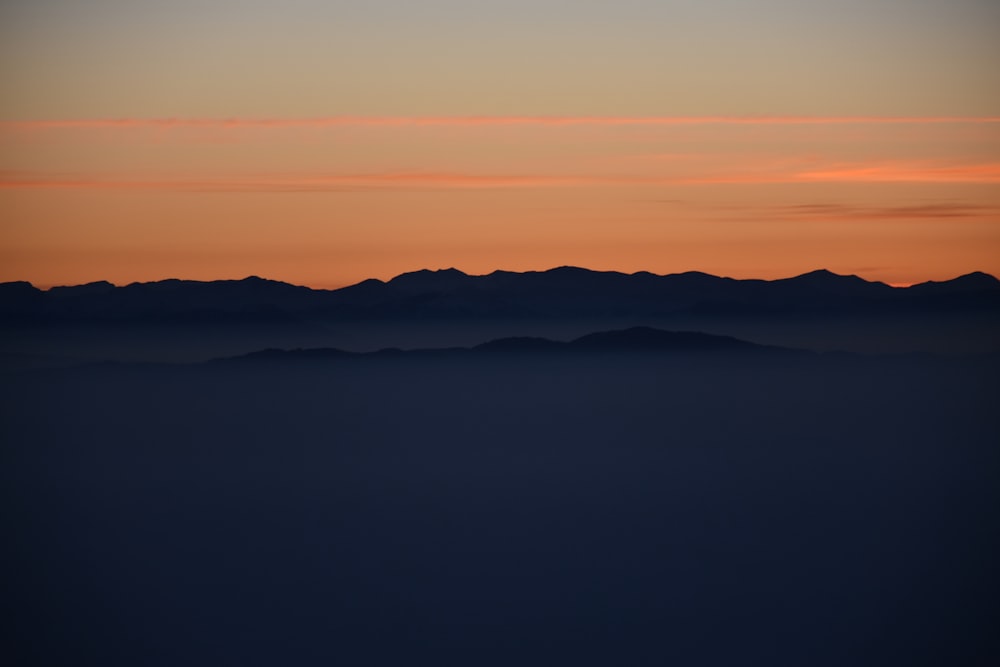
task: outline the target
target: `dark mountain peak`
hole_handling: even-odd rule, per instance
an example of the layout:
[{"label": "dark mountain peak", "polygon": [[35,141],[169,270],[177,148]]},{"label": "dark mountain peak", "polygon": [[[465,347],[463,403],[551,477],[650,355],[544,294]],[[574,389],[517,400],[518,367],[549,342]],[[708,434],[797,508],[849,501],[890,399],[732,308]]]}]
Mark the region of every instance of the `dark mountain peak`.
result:
[{"label": "dark mountain peak", "polygon": [[394,287],[410,291],[447,291],[472,278],[460,270],[453,268],[433,270],[423,269],[398,275],[387,283]]},{"label": "dark mountain peak", "polygon": [[442,269],[422,269],[415,271],[403,273],[390,280],[391,283],[396,280],[414,277],[425,277],[429,276],[448,277],[465,277],[468,275],[454,267]]},{"label": "dark mountain peak", "polygon": [[884,283],[868,281],[854,274],[837,274],[825,268],[792,277],[771,281],[770,284],[797,294],[802,298],[810,298],[833,299],[842,301],[846,299],[876,299],[889,296],[893,289]]},{"label": "dark mountain peak", "polygon": [[979,289],[995,289],[1000,287],[1000,280],[990,274],[980,271],[976,271],[957,277],[949,282],[952,284],[958,284]]},{"label": "dark mountain peak", "polygon": [[546,270],[543,273],[555,275],[589,275],[599,273],[599,272],[584,268],[567,265],[563,265]]},{"label": "dark mountain peak", "polygon": [[72,295],[76,296],[101,294],[113,291],[116,287],[111,282],[101,280],[74,286],[59,286],[53,287],[48,291],[54,295]]},{"label": "dark mountain peak", "polygon": [[680,273],[671,274],[661,277],[675,285],[682,285],[686,287],[695,289],[717,285],[732,280],[728,278],[724,278],[707,273],[698,271],[689,271]]},{"label": "dark mountain peak", "polygon": [[[564,265],[541,272],[542,275],[563,278],[599,279],[603,277],[610,277],[615,279],[628,278],[640,275],[639,273],[629,274],[617,271],[609,270],[595,270],[576,266]],[[640,272],[650,275],[655,275],[647,272]]]},{"label": "dark mountain peak", "polygon": [[189,291],[193,290],[201,292],[222,290],[231,293],[235,291],[244,291],[248,293],[256,293],[274,288],[312,291],[308,287],[294,285],[280,281],[262,278],[258,276],[250,276],[240,279],[206,280],[183,280],[174,278],[145,282],[134,282],[127,285],[123,288],[130,291],[157,292],[183,290]]},{"label": "dark mountain peak", "polygon": [[864,284],[876,284],[871,281],[866,280],[854,274],[839,274],[827,269],[819,269],[784,279],[780,279],[773,282],[792,281],[803,283],[820,284],[843,284],[847,283]]},{"label": "dark mountain peak", "polygon": [[28,281],[11,281],[0,283],[0,290],[4,293],[25,293],[42,292]]},{"label": "dark mountain peak", "polygon": [[782,280],[822,284],[820,283],[829,283],[846,280],[861,280],[858,276],[838,274],[824,268],[812,271]]},{"label": "dark mountain peak", "polygon": [[329,291],[323,290],[324,295],[333,299],[342,306],[361,307],[375,303],[380,303],[392,294],[393,290],[389,288],[387,283],[379,279],[371,278],[355,284]]},{"label": "dark mountain peak", "polygon": [[606,286],[620,284],[624,281],[641,280],[631,275],[613,271],[599,271],[573,266],[560,266],[540,272],[531,272],[522,275],[532,275],[539,279],[541,284],[552,286],[557,286],[561,289],[569,288],[582,290],[599,289]]},{"label": "dark mountain peak", "polygon": [[241,280],[235,281],[228,281],[233,287],[242,288],[247,288],[256,291],[284,290],[313,291],[309,287],[294,285],[282,281],[264,278],[256,276],[250,276]]},{"label": "dark mountain peak", "polygon": [[687,271],[678,273],[670,274],[666,277],[675,277],[698,278],[720,279],[719,277],[705,272],[697,271]]},{"label": "dark mountain peak", "polygon": [[856,285],[886,285],[878,281],[869,281],[855,274],[839,274],[827,269],[819,269],[782,280],[789,281],[794,281],[802,283],[809,283],[818,285],[825,284],[848,284],[852,283]]},{"label": "dark mountain peak", "polygon": [[1000,289],[1000,280],[993,276],[984,272],[978,271],[962,275],[950,280],[942,281],[928,281],[905,288],[908,292],[924,294],[943,294]]},{"label": "dark mountain peak", "polygon": [[381,286],[386,284],[385,281],[375,278],[370,278],[356,284],[355,286],[359,286],[362,285],[371,287],[372,286]]},{"label": "dark mountain peak", "polygon": [[371,278],[348,286],[333,290],[333,292],[342,293],[350,293],[354,292],[361,293],[367,293],[385,288],[389,283],[376,278]]},{"label": "dark mountain peak", "polygon": [[165,287],[177,287],[185,285],[198,284],[198,281],[183,280],[174,278],[169,278],[161,280],[142,282],[138,281],[130,283],[124,286],[125,289],[147,288],[160,286]]}]

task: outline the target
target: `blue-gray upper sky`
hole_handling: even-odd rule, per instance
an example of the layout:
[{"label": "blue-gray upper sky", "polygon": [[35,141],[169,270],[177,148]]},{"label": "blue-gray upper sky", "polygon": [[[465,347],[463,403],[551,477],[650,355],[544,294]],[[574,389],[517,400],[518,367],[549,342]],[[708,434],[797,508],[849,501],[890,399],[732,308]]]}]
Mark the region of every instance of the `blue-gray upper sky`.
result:
[{"label": "blue-gray upper sky", "polygon": [[667,115],[731,114],[994,115],[1000,112],[1000,3],[990,0],[672,0],[504,0],[369,0],[362,2],[307,0],[173,0],[30,0],[0,6],[2,117],[9,119],[194,116],[270,116],[472,114]]}]

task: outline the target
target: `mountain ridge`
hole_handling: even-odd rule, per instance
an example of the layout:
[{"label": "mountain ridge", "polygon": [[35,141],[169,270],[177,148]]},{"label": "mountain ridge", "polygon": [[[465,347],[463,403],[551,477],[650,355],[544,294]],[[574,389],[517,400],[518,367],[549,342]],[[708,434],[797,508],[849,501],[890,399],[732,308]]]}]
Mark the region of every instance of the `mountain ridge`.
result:
[{"label": "mountain ridge", "polygon": [[237,280],[197,281],[174,279],[117,286],[105,281],[42,290],[24,281],[0,283],[0,318],[9,323],[19,323],[184,320],[189,321],[345,320],[456,318],[660,317],[688,313],[768,316],[783,313],[952,308],[995,310],[1000,307],[1000,279],[977,270],[946,281],[929,281],[902,288],[822,269],[776,280],[726,278],[696,271],[661,275],[643,271],[627,273],[562,266],[544,271],[511,272],[498,270],[484,275],[471,275],[454,268],[408,272],[386,281],[371,278],[339,289],[318,289],[252,276]]},{"label": "mountain ridge", "polygon": [[353,352],[335,347],[282,349],[269,348],[238,355],[213,359],[206,363],[244,363],[281,361],[313,361],[410,357],[469,355],[484,356],[500,355],[504,356],[543,353],[547,355],[577,354],[684,353],[702,353],[775,354],[792,355],[815,354],[807,350],[759,344],[728,336],[692,331],[671,331],[650,327],[638,326],[624,329],[594,332],[563,342],[542,337],[518,336],[500,338],[467,347],[425,348],[406,349],[387,348],[369,352]]},{"label": "mountain ridge", "polygon": [[253,275],[240,278],[226,278],[210,280],[171,278],[115,284],[105,279],[69,285],[54,285],[46,288],[38,287],[28,280],[17,280],[0,282],[0,289],[17,286],[28,287],[42,293],[85,288],[121,288],[143,286],[230,284],[264,284],[289,286],[316,292],[338,292],[366,285],[389,285],[416,277],[438,277],[483,279],[496,277],[554,275],[569,273],[636,278],[704,278],[734,282],[773,283],[817,278],[832,279],[850,279],[870,284],[881,284],[896,290],[908,290],[919,286],[947,285],[960,281],[967,284],[974,280],[981,286],[1000,287],[1000,279],[987,272],[975,270],[944,280],[928,280],[904,286],[894,286],[882,281],[870,280],[854,274],[839,274],[824,267],[791,276],[770,279],[756,278],[735,278],[694,270],[672,273],[657,274],[646,270],[640,270],[631,273],[613,270],[599,270],[571,265],[562,265],[543,270],[513,271],[501,269],[482,274],[467,273],[453,267],[438,269],[422,269],[401,273],[387,280],[369,278],[337,288],[321,288]]}]

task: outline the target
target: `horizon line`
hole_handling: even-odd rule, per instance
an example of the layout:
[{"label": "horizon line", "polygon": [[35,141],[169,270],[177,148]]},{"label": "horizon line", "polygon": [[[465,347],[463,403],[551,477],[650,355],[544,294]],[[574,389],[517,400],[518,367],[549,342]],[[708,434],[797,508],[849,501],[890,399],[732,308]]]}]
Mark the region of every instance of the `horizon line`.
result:
[{"label": "horizon line", "polygon": [[58,283],[46,284],[36,284],[29,280],[18,280],[0,281],[0,285],[7,284],[26,283],[41,291],[48,291],[58,288],[72,288],[102,283],[106,283],[115,288],[175,281],[196,283],[241,282],[253,279],[284,284],[296,287],[303,287],[316,291],[336,291],[373,280],[386,284],[397,278],[410,274],[456,272],[468,277],[485,277],[499,273],[521,274],[546,273],[562,269],[570,269],[586,271],[591,273],[614,274],[629,276],[648,274],[661,278],[694,274],[704,275],[726,280],[773,282],[792,279],[819,273],[828,273],[838,277],[847,278],[855,277],[871,283],[881,283],[894,288],[905,288],[920,284],[949,282],[970,275],[981,274],[1000,280],[997,276],[985,271],[977,270],[968,271],[943,280],[926,280],[910,282],[889,282],[864,278],[856,273],[840,273],[824,268],[815,269],[779,278],[737,278],[696,270],[692,270],[661,274],[646,270],[639,270],[631,272],[611,269],[595,269],[574,265],[560,265],[544,269],[532,269],[521,271],[498,269],[485,273],[468,273],[453,266],[433,269],[423,268],[399,273],[386,280],[371,277],[337,287],[315,287],[309,284],[301,284],[273,278],[268,278],[253,274],[238,278],[197,279],[172,277],[152,280],[139,280],[122,283],[101,279],[73,284]]}]

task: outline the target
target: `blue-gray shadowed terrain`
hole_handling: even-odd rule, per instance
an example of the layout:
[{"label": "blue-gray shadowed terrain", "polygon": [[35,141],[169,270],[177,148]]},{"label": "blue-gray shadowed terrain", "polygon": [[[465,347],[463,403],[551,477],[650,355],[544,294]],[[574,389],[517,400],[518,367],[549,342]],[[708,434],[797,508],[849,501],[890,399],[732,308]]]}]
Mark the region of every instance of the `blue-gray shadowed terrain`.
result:
[{"label": "blue-gray shadowed terrain", "polygon": [[[781,333],[807,320],[872,322],[889,316],[930,322],[940,317],[947,355],[911,351],[927,341],[901,327],[883,330],[901,354],[834,353],[784,347],[781,335],[745,340],[729,331],[665,330],[637,311],[628,327],[580,330],[591,317],[500,318],[391,317],[373,327],[386,336],[407,320],[431,345],[346,346],[324,333],[312,345],[254,314],[215,330],[219,314],[181,326],[169,311],[132,341],[150,362],[122,363],[113,344],[54,360],[57,345],[30,364],[19,349],[0,375],[0,484],[6,549],[0,641],[15,665],[201,665],[512,665],[777,665],[996,664],[998,656],[1000,509],[1000,413],[997,409],[1000,356],[964,345],[972,324],[994,318],[992,277],[923,286],[918,303],[862,313],[854,299],[792,316],[753,314],[757,326]],[[143,336],[154,330],[219,336],[217,360],[181,364]],[[821,273],[790,283],[848,290],[870,288]],[[124,310],[115,305],[89,325],[98,332],[121,331]],[[425,300],[429,284],[468,276],[428,272],[408,278]],[[58,324],[36,320],[29,327],[49,327],[50,343],[77,330],[72,316]],[[313,298],[309,289],[251,281],[257,288]],[[29,301],[44,294],[24,285],[10,288]],[[100,284],[86,289],[105,296],[123,289]],[[684,280],[722,281],[698,273]]]},{"label": "blue-gray shadowed terrain", "polygon": [[26,283],[0,283],[0,367],[48,367],[95,361],[201,361],[264,349],[333,347],[354,351],[372,351],[387,347],[410,348],[471,346],[502,337],[542,337],[564,341],[597,331],[643,326],[729,335],[760,344],[875,353],[932,351],[941,353],[1000,352],[1000,281],[984,273],[972,273],[950,280],[900,288],[821,270],[782,280],[735,280],[695,272],[662,276],[644,272],[627,274],[563,267],[542,272],[500,272],[474,277],[453,269],[407,273],[388,281],[370,280],[338,290],[316,290],[258,278],[209,282],[170,280],[117,287],[105,282],[40,290]]}]

